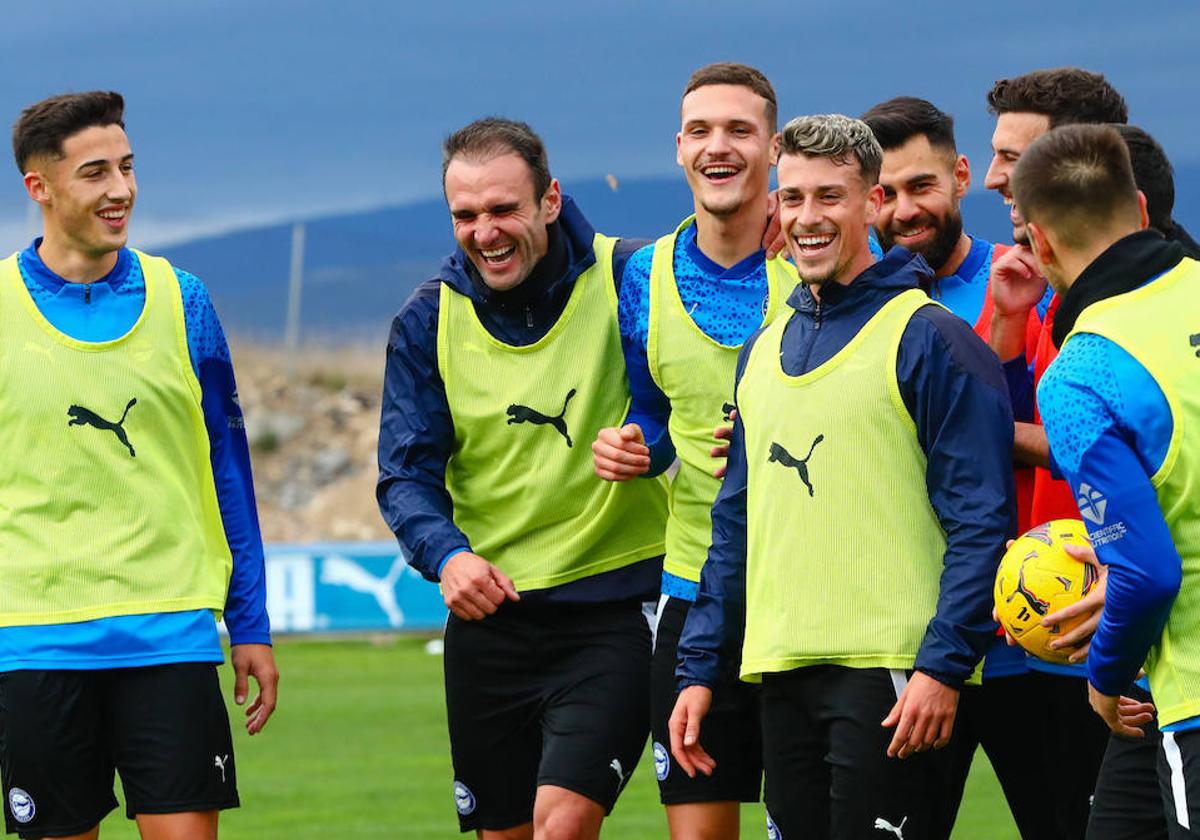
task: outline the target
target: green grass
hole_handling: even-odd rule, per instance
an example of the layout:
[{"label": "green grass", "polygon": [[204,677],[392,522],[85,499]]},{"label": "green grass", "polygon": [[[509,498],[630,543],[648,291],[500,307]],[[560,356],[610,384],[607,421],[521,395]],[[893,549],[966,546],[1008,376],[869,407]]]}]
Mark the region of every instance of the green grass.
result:
[{"label": "green grass", "polygon": [[[379,642],[281,640],[275,648],[282,676],[279,708],[265,731],[251,739],[243,732],[241,710],[230,704],[242,807],[223,814],[221,832],[223,840],[304,840],[308,838],[446,838],[458,836],[451,796],[452,779],[444,715],[440,658],[424,653],[425,639],[390,636]],[[990,767],[979,753],[970,778],[954,836],[958,840],[1007,840],[1018,837]],[[649,749],[603,831],[605,837],[632,840],[667,837],[665,818],[658,801]],[[122,808],[103,822],[103,838],[137,838],[135,825],[124,818]],[[743,838],[766,837],[762,806],[743,807]],[[228,666],[221,676],[229,689]]]}]

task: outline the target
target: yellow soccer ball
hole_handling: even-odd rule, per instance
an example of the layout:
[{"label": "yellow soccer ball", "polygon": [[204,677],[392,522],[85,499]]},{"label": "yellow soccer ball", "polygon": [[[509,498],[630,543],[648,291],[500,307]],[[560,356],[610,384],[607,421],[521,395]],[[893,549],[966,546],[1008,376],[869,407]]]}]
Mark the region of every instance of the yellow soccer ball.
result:
[{"label": "yellow soccer ball", "polygon": [[1096,568],[1075,559],[1064,550],[1065,545],[1089,545],[1085,525],[1079,520],[1062,519],[1049,522],[1032,529],[1014,541],[1000,562],[995,582],[994,595],[997,616],[1002,626],[1028,653],[1049,662],[1066,663],[1070,653],[1051,649],[1049,643],[1081,622],[1083,617],[1047,627],[1040,625],[1043,618],[1074,603],[1090,592],[1099,580]]}]

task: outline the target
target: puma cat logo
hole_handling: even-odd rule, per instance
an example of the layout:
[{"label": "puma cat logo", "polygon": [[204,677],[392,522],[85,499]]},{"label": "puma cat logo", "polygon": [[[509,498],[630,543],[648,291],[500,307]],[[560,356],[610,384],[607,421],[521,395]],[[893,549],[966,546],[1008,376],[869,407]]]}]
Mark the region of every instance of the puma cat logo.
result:
[{"label": "puma cat logo", "polygon": [[547,424],[553,426],[565,439],[568,447],[572,447],[572,441],[564,418],[567,406],[576,393],[576,389],[572,388],[565,398],[562,411],[558,415],[551,417],[541,413],[536,410],[520,404],[512,404],[507,407],[506,411],[509,416],[508,425],[524,423],[529,423],[539,425]]},{"label": "puma cat logo", "polygon": [[882,818],[876,818],[874,825],[875,830],[880,830],[887,831],[893,834],[901,840],[903,840],[903,835],[902,830],[907,821],[907,816],[905,816],[899,825],[894,825]]},{"label": "puma cat logo", "polygon": [[89,425],[99,429],[112,431],[118,439],[129,451],[130,457],[136,457],[135,452],[126,435],[123,425],[129,411],[137,402],[137,398],[132,398],[127,404],[120,420],[115,423],[106,420],[87,408],[77,405],[71,405],[66,412],[70,418],[68,426]]},{"label": "puma cat logo", "polygon": [[1030,609],[1039,616],[1043,616],[1047,615],[1050,609],[1050,604],[1025,588],[1024,579],[1024,566],[1022,565],[1019,574],[1017,587],[1013,592],[1005,601],[1010,602],[1019,594],[1026,600]]},{"label": "puma cat logo", "polygon": [[803,459],[797,459],[793,456],[780,444],[772,442],[770,446],[768,462],[777,462],[786,467],[794,467],[802,481],[808,489],[810,497],[814,496],[814,489],[809,479],[807,464],[818,444],[823,441],[823,434],[819,434],[812,443],[808,455]]},{"label": "puma cat logo", "polygon": [[729,423],[732,419],[732,413],[736,410],[736,406],[732,403],[727,402],[722,405],[723,420]]},{"label": "puma cat logo", "polygon": [[[1191,347],[1196,348],[1200,348],[1200,333],[1190,335],[1189,339]],[[1200,358],[1200,349],[1197,349],[1195,354],[1197,358]]]}]

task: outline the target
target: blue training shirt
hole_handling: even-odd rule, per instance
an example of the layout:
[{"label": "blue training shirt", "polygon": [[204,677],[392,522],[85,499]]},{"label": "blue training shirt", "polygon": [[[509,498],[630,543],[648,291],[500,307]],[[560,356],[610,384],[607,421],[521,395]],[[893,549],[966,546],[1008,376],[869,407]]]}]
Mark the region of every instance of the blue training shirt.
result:
[{"label": "blue training shirt", "polygon": [[[1125,693],[1165,624],[1174,597],[1162,598],[1165,583],[1179,578],[1182,562],[1161,511],[1150,477],[1160,468],[1168,452],[1173,426],[1170,408],[1160,388],[1143,366],[1116,344],[1093,333],[1074,335],[1040,381],[1037,396],[1054,461],[1072,487],[1089,501],[1081,503],[1081,512],[1100,561],[1108,567],[1106,604],[1089,651],[1086,670],[1090,682],[1107,695]],[[1200,728],[1200,716],[1163,727],[1165,732]]]},{"label": "blue training shirt", "polygon": [[[220,512],[234,562],[225,613],[231,643],[270,643],[269,619],[266,612],[264,563],[247,443],[227,341],[205,287],[198,278],[176,268],[182,294],[189,355],[202,390],[202,406]],[[27,669],[91,669],[155,665],[176,662],[223,662],[216,620],[209,609],[182,612],[121,616],[67,624],[0,628],[0,671]],[[21,277],[40,311],[57,329],[78,340],[93,342],[115,339],[129,331],[143,310],[146,289],[140,263],[128,249],[121,249],[112,272],[90,284],[70,283],[53,273],[38,256],[39,239],[18,255]]]},{"label": "blue training shirt", "polygon": [[[696,241],[696,226],[693,221],[677,238],[673,255],[673,268],[681,301],[698,328],[715,341],[726,346],[739,346],[761,326],[767,303],[768,283],[764,250],[759,250],[728,269],[711,260],[700,249]],[[625,351],[632,398],[629,422],[637,422],[639,416],[651,416],[664,428],[670,413],[670,402],[650,375],[647,356],[650,297],[649,281],[654,245],[637,250],[625,264],[618,303],[618,319]],[[663,572],[662,594],[691,601],[696,597],[698,583]],[[674,457],[673,447],[651,443],[651,475],[657,475],[669,466]]]}]

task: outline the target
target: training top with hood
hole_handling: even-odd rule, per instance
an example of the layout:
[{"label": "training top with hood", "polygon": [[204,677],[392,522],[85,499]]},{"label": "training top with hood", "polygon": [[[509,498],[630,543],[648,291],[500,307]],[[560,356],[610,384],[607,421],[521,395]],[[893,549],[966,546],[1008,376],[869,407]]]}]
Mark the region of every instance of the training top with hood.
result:
[{"label": "training top with hood", "polygon": [[[438,582],[443,565],[455,554],[470,550],[470,542],[453,521],[453,504],[444,479],[454,443],[454,426],[443,380],[439,372],[437,344],[440,288],[443,283],[475,302],[475,311],[486,330],[498,340],[513,346],[530,346],[546,335],[562,314],[578,277],[596,262],[592,244],[595,231],[570,197],[564,196],[559,218],[548,227],[547,252],[522,284],[502,293],[489,288],[460,247],[444,260],[438,276],[419,285],[393,320],[388,344],[379,445],[380,475],[375,493],[384,518],[408,553],[410,564],[428,580]],[[652,599],[658,596],[662,556],[561,585],[522,593],[522,602],[592,603],[635,598]],[[624,264],[645,240],[619,240],[613,255],[613,275],[618,297]],[[642,424],[647,440],[670,443],[660,419],[638,415],[635,408],[626,421]]]},{"label": "training top with hood", "polygon": [[[992,581],[1007,538],[1013,534],[1015,515],[1012,465],[1013,421],[1005,380],[997,359],[966,322],[944,308],[932,304],[917,311],[904,330],[897,353],[896,374],[902,400],[915,425],[918,442],[927,459],[926,482],[929,500],[947,539],[936,609],[916,658],[915,669],[947,685],[961,687],[994,639],[996,626],[991,617]],[[713,542],[702,572],[698,597],[689,614],[679,646],[679,686],[714,685],[720,672],[739,662],[745,621],[747,463],[741,418],[734,423],[726,477],[713,509]],[[800,377],[832,359],[890,299],[933,278],[926,260],[897,246],[847,285],[826,283],[818,303],[805,284],[798,285],[787,302],[793,310],[782,336],[781,361],[785,374]],[[749,355],[761,332],[744,344],[736,367],[740,381]],[[852,611],[854,607],[831,594],[830,609]]]}]

